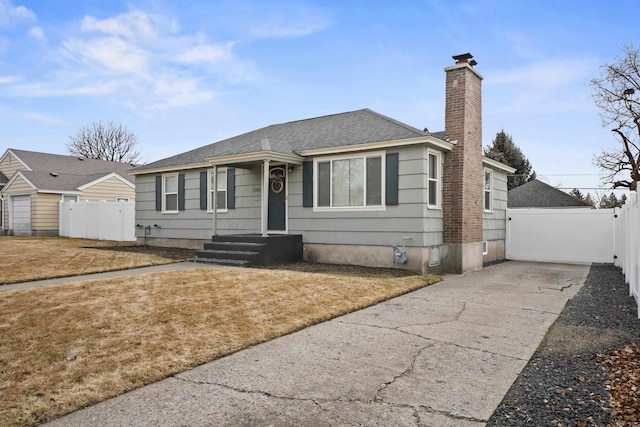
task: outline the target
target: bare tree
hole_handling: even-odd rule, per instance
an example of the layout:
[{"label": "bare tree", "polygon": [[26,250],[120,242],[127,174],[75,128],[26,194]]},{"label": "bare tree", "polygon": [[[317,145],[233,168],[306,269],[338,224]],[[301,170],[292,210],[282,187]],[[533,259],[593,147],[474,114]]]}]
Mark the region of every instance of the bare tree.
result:
[{"label": "bare tree", "polygon": [[121,124],[115,125],[112,121],[104,124],[100,121],[87,126],[83,126],[77,134],[69,137],[69,141],[66,146],[68,152],[73,155],[89,158],[130,163],[134,164],[138,161],[141,154],[136,148],[138,141],[137,136]]},{"label": "bare tree", "polygon": [[600,154],[594,156],[594,164],[608,173],[603,178],[603,183],[612,184],[613,188],[623,187],[635,191],[640,180],[640,54],[631,43],[622,49],[623,57],[616,58],[614,63],[601,66],[601,75],[590,80],[590,84],[595,91],[593,98],[595,105],[599,108],[603,126],[608,127],[615,133],[621,144],[615,148],[607,150],[603,149]]}]

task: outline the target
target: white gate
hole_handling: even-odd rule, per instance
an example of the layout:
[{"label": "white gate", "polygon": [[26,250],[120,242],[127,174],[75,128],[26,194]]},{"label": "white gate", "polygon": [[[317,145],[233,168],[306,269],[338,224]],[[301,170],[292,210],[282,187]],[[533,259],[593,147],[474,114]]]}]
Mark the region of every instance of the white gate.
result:
[{"label": "white gate", "polygon": [[135,202],[101,202],[61,202],[59,210],[59,235],[65,237],[120,241],[135,241]]},{"label": "white gate", "polygon": [[588,263],[613,263],[615,246],[615,209],[566,209],[507,209],[507,218],[506,255],[508,259],[515,260],[549,262]]}]

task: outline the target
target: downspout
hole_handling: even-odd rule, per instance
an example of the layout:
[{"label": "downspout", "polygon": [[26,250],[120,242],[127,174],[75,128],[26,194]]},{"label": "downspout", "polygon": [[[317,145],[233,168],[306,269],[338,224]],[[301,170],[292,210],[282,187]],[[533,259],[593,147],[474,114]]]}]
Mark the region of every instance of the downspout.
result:
[{"label": "downspout", "polygon": [[212,234],[214,237],[217,233],[217,165],[214,164],[212,174],[212,186],[211,193],[213,194],[212,199],[212,205],[211,207],[213,216],[212,217]]},{"label": "downspout", "polygon": [[0,201],[1,209],[0,216],[0,220],[2,232],[3,236],[6,233],[5,228],[4,215],[5,207],[5,203],[4,196],[2,195],[0,195]]}]

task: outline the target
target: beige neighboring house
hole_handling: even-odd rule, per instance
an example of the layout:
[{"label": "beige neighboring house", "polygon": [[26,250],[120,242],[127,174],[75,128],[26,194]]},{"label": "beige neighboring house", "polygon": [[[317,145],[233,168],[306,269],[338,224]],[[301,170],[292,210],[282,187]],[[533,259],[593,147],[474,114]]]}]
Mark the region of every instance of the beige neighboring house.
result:
[{"label": "beige neighboring house", "polygon": [[36,152],[8,148],[0,160],[1,229],[6,235],[34,235],[57,236],[59,228],[59,204],[64,201],[82,202],[87,201],[135,201],[135,179],[127,172],[133,168],[131,164]]}]

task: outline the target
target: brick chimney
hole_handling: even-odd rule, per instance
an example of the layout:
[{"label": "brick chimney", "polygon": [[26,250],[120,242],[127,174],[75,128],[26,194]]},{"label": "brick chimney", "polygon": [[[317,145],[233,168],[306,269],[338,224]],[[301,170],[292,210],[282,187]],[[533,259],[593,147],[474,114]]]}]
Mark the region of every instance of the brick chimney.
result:
[{"label": "brick chimney", "polygon": [[470,53],[454,56],[455,65],[445,68],[446,78],[445,134],[449,139],[456,142],[454,149],[446,154],[444,159],[443,200],[443,245],[442,258],[444,272],[459,273],[482,267],[483,258],[482,250],[483,192],[481,89],[482,76],[473,68],[477,64]]}]

